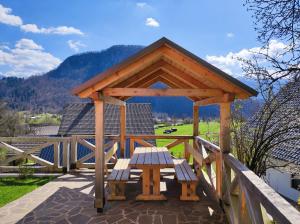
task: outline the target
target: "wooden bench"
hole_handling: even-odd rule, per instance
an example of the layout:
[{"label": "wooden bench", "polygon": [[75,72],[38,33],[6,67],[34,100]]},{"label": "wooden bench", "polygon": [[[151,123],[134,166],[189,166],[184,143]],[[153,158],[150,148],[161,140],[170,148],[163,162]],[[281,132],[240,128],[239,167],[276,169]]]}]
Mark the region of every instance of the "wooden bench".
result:
[{"label": "wooden bench", "polygon": [[109,200],[126,200],[125,193],[125,185],[128,180],[129,180],[130,174],[130,167],[128,166],[130,159],[118,159],[118,160],[110,175],[108,176],[107,180],[109,185],[110,193],[108,199]]},{"label": "wooden bench", "polygon": [[181,183],[182,187],[182,191],[181,193],[180,200],[189,201],[197,201],[200,199],[199,198],[196,194],[196,186],[198,181],[197,177],[190,167],[185,159],[175,159],[174,162],[175,171],[176,177],[179,183]]}]

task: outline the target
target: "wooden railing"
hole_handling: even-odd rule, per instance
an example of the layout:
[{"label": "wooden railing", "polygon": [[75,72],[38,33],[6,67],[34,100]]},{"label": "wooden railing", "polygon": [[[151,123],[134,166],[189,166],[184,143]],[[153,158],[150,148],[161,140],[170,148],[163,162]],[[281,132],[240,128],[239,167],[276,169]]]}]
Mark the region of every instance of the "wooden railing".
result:
[{"label": "wooden railing", "polygon": [[[206,185],[206,189],[208,190],[219,199],[228,217],[229,223],[271,223],[271,221],[275,221],[277,223],[299,223],[300,217],[300,213],[253,172],[246,167],[231,154],[223,154],[219,147],[199,137],[195,137],[197,149],[193,149],[195,154],[199,153],[201,156],[194,157],[198,167],[197,172],[202,178],[202,182]],[[205,167],[207,172],[201,170]]]},{"label": "wooden railing", "polygon": [[176,135],[178,136],[172,135],[128,135],[125,137],[130,139],[130,156],[132,155],[135,147],[136,143],[141,146],[149,147],[153,147],[154,145],[149,142],[149,140],[156,140],[161,139],[170,140],[174,140],[172,141],[167,143],[167,144],[163,146],[169,149],[170,149],[180,144],[184,144],[184,155],[188,160],[189,154],[189,140],[193,140],[193,136],[183,135]]},{"label": "wooden railing", "polygon": [[[40,169],[44,171],[51,171],[49,172],[57,171],[61,171],[63,168],[68,169],[69,165],[69,152],[70,138],[54,137],[0,137],[0,148],[6,149],[7,153],[6,159],[0,161],[1,167],[0,166],[1,172],[12,171],[17,171],[18,167],[11,165],[10,164],[17,160],[24,159],[30,160],[35,162],[39,166],[35,166],[36,169]],[[53,150],[53,162],[44,159],[39,156],[39,152],[43,149],[47,148],[52,146]],[[60,149],[62,146],[63,153],[62,166],[60,166]]]},{"label": "wooden railing", "polygon": [[[71,164],[73,164],[73,168],[79,169],[80,168],[93,168],[95,167],[95,163],[88,163],[87,161],[94,157],[95,155],[95,145],[89,141],[87,140],[91,139],[94,139],[95,135],[73,135],[71,140],[72,144],[71,149]],[[106,164],[113,158],[116,162],[117,158],[116,153],[117,153],[118,147],[119,136],[105,136],[109,141],[104,145],[105,163]],[[92,151],[78,160],[77,159],[78,144],[80,144],[85,147],[91,150]],[[107,166],[106,169],[107,171]]]}]

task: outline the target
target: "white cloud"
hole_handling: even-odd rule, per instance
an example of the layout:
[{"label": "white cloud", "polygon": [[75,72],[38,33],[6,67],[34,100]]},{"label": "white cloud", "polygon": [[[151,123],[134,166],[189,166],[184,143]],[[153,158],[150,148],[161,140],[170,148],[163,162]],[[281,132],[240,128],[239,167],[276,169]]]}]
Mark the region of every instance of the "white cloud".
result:
[{"label": "white cloud", "polygon": [[87,46],[79,41],[72,40],[68,40],[67,42],[70,48],[76,52],[77,52],[81,49],[79,48],[85,47]]},{"label": "white cloud", "polygon": [[137,7],[142,9],[147,8],[148,8],[151,6],[145,2],[137,2],[136,5]]},{"label": "white cloud", "polygon": [[225,35],[229,38],[232,38],[236,35],[234,33],[230,32]]},{"label": "white cloud", "polygon": [[145,24],[146,26],[155,27],[159,27],[160,25],[158,21],[156,19],[149,17],[148,19],[147,17]]},{"label": "white cloud", "polygon": [[69,35],[71,34],[80,35],[84,35],[84,33],[80,30],[76,28],[69,26],[63,26],[44,28],[40,28],[35,24],[23,24],[23,23],[22,19],[18,16],[14,15],[11,14],[12,10],[10,8],[6,8],[0,4],[0,23],[3,23],[9,25],[16,26],[20,27],[20,29],[26,32],[38,33],[47,34]]},{"label": "white cloud", "polygon": [[20,26],[22,23],[22,19],[18,16],[16,16],[11,14],[12,10],[9,8],[7,8],[0,4],[0,23],[3,23],[9,25],[16,26]]},{"label": "white cloud", "polygon": [[[210,63],[214,65],[225,72],[236,77],[238,77],[242,76],[241,62],[238,60],[239,58],[246,59],[250,59],[252,55],[259,52],[263,53],[267,53],[267,50],[259,47],[255,47],[253,48],[247,49],[243,49],[237,52],[229,52],[228,54],[224,55],[217,56],[213,55],[208,55],[206,56],[206,60]],[[274,56],[280,54],[286,46],[285,44],[276,40],[271,40],[270,43],[269,47],[268,52],[269,55]],[[262,58],[260,62],[263,63],[265,62],[263,58]]]},{"label": "white cloud", "polygon": [[37,44],[31,39],[21,39],[15,44],[14,48],[7,47],[0,49],[0,69],[3,65],[3,68],[7,71],[2,71],[2,75],[7,76],[11,76],[24,77],[26,78],[32,75],[37,75],[42,74],[56,67],[60,64],[61,60],[58,58],[47,52],[45,52],[42,46]]},{"label": "white cloud", "polygon": [[74,34],[79,35],[83,35],[83,31],[82,33],[80,30],[73,27],[62,26],[45,28],[40,28],[35,24],[24,24],[26,25],[21,25],[21,30],[25,31],[26,32],[38,33],[47,34],[52,34],[67,35]]}]

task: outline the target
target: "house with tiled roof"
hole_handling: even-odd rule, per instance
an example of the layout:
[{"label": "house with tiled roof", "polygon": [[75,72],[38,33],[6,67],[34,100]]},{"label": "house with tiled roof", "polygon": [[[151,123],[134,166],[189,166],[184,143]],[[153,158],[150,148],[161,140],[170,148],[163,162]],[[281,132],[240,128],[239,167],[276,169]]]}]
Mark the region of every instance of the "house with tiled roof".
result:
[{"label": "house with tiled roof", "polygon": [[[296,202],[300,197],[300,130],[291,129],[286,137],[293,139],[278,145],[273,149],[271,153],[272,158],[272,162],[279,166],[275,168],[271,168],[266,171],[266,179],[269,185],[273,188],[279,193],[287,198]],[[300,81],[297,81],[287,84],[279,94],[279,100],[283,100],[287,95],[292,99],[285,102],[284,110],[291,114],[292,112],[294,119],[290,122],[300,123]]]}]

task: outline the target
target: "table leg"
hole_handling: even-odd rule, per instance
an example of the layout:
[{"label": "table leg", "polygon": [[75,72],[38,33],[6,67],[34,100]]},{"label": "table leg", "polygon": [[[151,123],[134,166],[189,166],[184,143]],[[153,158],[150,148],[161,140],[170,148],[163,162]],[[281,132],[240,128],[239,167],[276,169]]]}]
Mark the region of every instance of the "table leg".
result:
[{"label": "table leg", "polygon": [[[155,168],[151,167],[152,168],[145,167],[143,170],[143,180],[142,178],[143,193],[137,196],[136,199],[137,200],[166,200],[166,198],[164,195],[160,194],[160,169],[159,167]],[[152,188],[153,188],[152,191],[154,193],[151,193],[151,184],[153,185]]]}]

